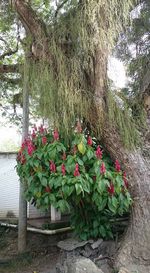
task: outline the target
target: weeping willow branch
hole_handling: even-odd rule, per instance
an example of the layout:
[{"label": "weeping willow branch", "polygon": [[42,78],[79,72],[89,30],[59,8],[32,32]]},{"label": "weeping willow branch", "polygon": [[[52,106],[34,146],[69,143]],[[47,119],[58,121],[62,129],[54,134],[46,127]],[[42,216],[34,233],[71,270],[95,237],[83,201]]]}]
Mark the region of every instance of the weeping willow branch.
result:
[{"label": "weeping willow branch", "polygon": [[[107,57],[114,45],[118,35],[127,22],[129,11],[131,7],[132,1],[108,0],[86,0],[79,3],[76,0],[74,6],[67,6],[67,11],[61,14],[56,22],[50,26],[50,37],[46,40],[47,46],[42,48],[46,58],[39,54],[40,58],[38,62],[33,62],[30,68],[30,89],[34,98],[39,102],[38,109],[44,117],[51,121],[54,125],[63,130],[68,134],[77,118],[83,119],[90,121],[95,115],[96,121],[96,128],[95,129],[98,133],[102,131],[104,119],[106,118],[103,107],[103,94],[106,87],[106,69]],[[37,44],[45,45],[45,34],[41,24],[35,15],[27,23],[30,25],[33,19],[34,29],[30,26],[30,31],[33,35]],[[23,21],[27,21],[25,9],[32,13],[30,8],[20,0],[15,0],[17,10],[20,4],[22,8],[19,12]],[[127,131],[125,123],[131,122],[126,117],[125,122],[121,116],[120,121],[116,120],[117,127],[122,123],[122,131]],[[134,137],[130,135],[131,139],[126,142],[131,143]],[[114,111],[116,114],[116,110],[113,106]],[[36,33],[39,28],[39,34]],[[96,110],[94,114],[94,106]],[[47,52],[50,54],[49,58]]]}]

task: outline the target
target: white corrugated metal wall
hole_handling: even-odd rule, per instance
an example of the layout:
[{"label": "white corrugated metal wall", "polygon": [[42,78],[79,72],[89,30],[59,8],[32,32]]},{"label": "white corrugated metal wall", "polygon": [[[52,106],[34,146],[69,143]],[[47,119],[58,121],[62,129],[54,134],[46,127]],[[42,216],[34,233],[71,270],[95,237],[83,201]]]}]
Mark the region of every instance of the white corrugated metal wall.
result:
[{"label": "white corrugated metal wall", "polygon": [[[13,217],[18,218],[19,214],[19,178],[17,174],[15,169],[16,161],[16,154],[14,153],[0,153],[0,218],[2,218],[9,217],[7,218]],[[29,204],[28,205],[28,211],[27,209],[28,218],[38,218],[48,216],[46,217],[50,216],[50,212],[48,213],[41,212],[41,211],[36,209],[33,205]]]},{"label": "white corrugated metal wall", "polygon": [[0,216],[1,218],[6,217],[18,217],[19,209],[19,180],[17,174],[15,170],[16,160],[15,161],[16,155],[14,154],[1,154],[0,157]]}]

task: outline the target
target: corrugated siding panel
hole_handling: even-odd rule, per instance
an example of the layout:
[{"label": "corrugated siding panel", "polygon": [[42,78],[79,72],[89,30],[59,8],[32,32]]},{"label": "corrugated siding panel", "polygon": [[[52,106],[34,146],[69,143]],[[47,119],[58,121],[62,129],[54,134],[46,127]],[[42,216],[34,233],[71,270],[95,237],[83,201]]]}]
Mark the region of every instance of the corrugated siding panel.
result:
[{"label": "corrugated siding panel", "polygon": [[[7,155],[0,154],[0,218],[11,217],[18,217],[19,215],[19,178],[17,174],[15,169],[16,161],[16,155],[14,154],[5,154]],[[28,218],[33,218],[48,217],[50,216],[50,212],[46,213],[36,209],[37,208],[30,204],[28,204],[27,212]]]},{"label": "corrugated siding panel", "polygon": [[15,156],[10,158],[8,156],[3,158],[0,157],[0,217],[18,217],[19,209],[19,180],[16,172],[14,166],[15,168],[16,163]]},{"label": "corrugated siding panel", "polygon": [[33,205],[29,204],[29,218],[35,218],[46,217],[50,217],[50,211],[46,212],[44,212],[38,209]]}]

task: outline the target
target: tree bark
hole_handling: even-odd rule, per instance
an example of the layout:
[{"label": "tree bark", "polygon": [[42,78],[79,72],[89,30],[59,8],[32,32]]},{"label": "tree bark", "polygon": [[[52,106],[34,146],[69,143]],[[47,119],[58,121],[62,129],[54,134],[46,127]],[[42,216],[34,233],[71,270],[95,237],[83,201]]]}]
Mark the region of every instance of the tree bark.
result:
[{"label": "tree bark", "polygon": [[150,272],[150,212],[150,195],[149,197],[150,189],[150,167],[148,163],[142,154],[140,149],[133,151],[127,151],[123,146],[121,142],[119,137],[114,129],[110,129],[110,124],[104,131],[103,142],[107,150],[110,154],[113,159],[117,159],[121,162],[125,169],[129,177],[130,185],[130,191],[132,195],[133,200],[133,204],[131,214],[129,225],[125,235],[120,249],[116,258],[116,265],[118,268],[123,265],[130,270],[134,272],[142,273],[146,273]]},{"label": "tree bark", "polygon": [[18,64],[10,65],[5,65],[1,64],[0,67],[0,73],[18,73],[19,71],[19,65]]}]

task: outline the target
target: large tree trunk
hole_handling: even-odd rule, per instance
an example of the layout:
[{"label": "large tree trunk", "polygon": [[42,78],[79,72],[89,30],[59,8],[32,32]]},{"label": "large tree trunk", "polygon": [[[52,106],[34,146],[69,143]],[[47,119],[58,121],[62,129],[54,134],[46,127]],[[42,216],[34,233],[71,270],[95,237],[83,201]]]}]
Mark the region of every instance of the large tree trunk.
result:
[{"label": "large tree trunk", "polygon": [[133,198],[133,204],[128,229],[125,235],[116,259],[116,266],[119,267],[122,265],[134,272],[142,273],[146,273],[150,272],[150,195],[150,168],[149,163],[143,156],[140,150],[133,151],[129,151],[125,150],[118,136],[115,131],[108,127],[104,132],[104,138],[103,140],[106,148],[109,152],[112,158],[118,158],[126,170],[129,177],[130,186],[130,190]]},{"label": "large tree trunk", "polygon": [[[128,229],[125,235],[120,248],[117,254],[115,262],[117,268],[124,266],[130,270],[131,272],[146,273],[150,272],[150,195],[150,168],[149,161],[144,158],[141,150],[132,150],[130,151],[125,148],[116,129],[107,121],[107,115],[104,114],[103,133],[102,132],[103,143],[106,149],[114,160],[118,159],[123,167],[126,171],[128,176],[129,176],[130,190],[133,200],[133,204]],[[100,56],[96,55],[95,58],[95,79],[94,83],[95,91],[95,110],[94,115],[100,112],[100,106],[103,107],[103,112],[105,112],[107,108],[106,101],[107,94],[107,90],[105,82],[105,77],[101,77],[102,75],[101,71],[101,67],[107,67],[101,65]],[[96,127],[97,119],[92,119],[96,123],[91,127]]]}]

